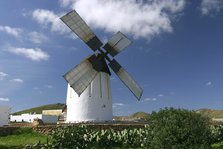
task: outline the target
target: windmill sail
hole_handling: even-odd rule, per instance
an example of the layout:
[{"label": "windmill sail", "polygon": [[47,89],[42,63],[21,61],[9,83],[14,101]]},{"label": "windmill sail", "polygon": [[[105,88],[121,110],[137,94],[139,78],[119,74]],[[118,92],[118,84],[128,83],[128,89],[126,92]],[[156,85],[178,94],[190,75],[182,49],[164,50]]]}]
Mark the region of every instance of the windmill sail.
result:
[{"label": "windmill sail", "polygon": [[124,69],[114,58],[109,64],[109,65],[116,74],[120,79],[128,88],[135,96],[139,101],[140,99],[143,91],[139,86],[133,79]]},{"label": "windmill sail", "polygon": [[86,23],[79,15],[75,10],[74,10],[61,17],[61,19],[62,21],[82,40],[94,51],[95,51],[100,48],[103,44],[102,43],[90,28]]},{"label": "windmill sail", "polygon": [[98,72],[94,69],[92,65],[88,57],[88,59],[86,59],[69,71],[64,75],[65,80],[66,80],[78,95],[80,96],[82,93],[89,85],[94,79],[96,76]]},{"label": "windmill sail", "polygon": [[132,43],[131,42],[125,35],[120,32],[117,33],[110,39],[109,40],[105,45],[103,48],[112,56],[114,57],[116,55],[126,48],[128,46]]}]

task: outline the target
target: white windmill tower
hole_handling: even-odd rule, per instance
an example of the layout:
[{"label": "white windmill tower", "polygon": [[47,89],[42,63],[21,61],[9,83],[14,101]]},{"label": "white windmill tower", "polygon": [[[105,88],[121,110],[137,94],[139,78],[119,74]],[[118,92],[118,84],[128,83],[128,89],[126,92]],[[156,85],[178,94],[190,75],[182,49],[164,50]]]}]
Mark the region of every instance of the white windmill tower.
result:
[{"label": "white windmill tower", "polygon": [[61,20],[83,41],[96,53],[85,59],[79,64],[73,68],[64,75],[65,80],[68,82],[67,97],[67,116],[66,123],[89,121],[108,121],[112,120],[112,102],[110,80],[110,76],[111,74],[108,66],[113,70],[120,79],[129,89],[136,97],[139,100],[142,94],[142,90],[132,78],[115,59],[111,59],[108,55],[114,57],[130,44],[132,43],[127,37],[120,32],[116,33],[104,46],[103,44],[84,21],[75,10],[74,10],[61,17]]}]

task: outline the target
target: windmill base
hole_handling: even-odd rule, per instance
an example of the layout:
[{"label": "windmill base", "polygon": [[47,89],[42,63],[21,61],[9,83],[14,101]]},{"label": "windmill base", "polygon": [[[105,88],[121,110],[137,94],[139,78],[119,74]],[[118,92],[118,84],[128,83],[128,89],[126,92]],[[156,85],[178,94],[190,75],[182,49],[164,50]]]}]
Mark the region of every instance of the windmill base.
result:
[{"label": "windmill base", "polygon": [[77,95],[75,91],[71,88],[69,84],[68,83],[67,96],[67,102],[66,100],[67,110],[66,123],[70,123],[91,122],[99,122],[112,121],[113,114],[112,113],[112,102],[111,91],[110,78],[109,74],[108,74],[104,72],[99,72],[95,78],[91,83],[80,96]]}]

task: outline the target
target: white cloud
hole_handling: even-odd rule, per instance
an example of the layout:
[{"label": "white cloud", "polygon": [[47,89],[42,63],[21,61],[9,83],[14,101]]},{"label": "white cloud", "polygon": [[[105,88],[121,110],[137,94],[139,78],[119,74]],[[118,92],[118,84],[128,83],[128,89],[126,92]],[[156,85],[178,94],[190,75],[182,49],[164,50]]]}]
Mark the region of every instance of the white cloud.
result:
[{"label": "white cloud", "polygon": [[61,7],[66,7],[70,5],[71,3],[72,5],[72,0],[59,0],[59,5],[60,3]]},{"label": "white cloud", "polygon": [[4,80],[6,76],[7,78],[8,74],[3,72],[0,72],[0,80]]},{"label": "white cloud", "polygon": [[44,92],[39,88],[38,87],[34,87],[33,90],[35,90],[36,93],[41,94]]},{"label": "white cloud", "polygon": [[160,97],[164,97],[164,95],[162,94],[160,94],[156,96]]},{"label": "white cloud", "polygon": [[52,89],[54,87],[51,85],[47,85],[45,86],[49,89]]},{"label": "white cloud", "polygon": [[120,103],[114,103],[114,105],[119,106],[124,106],[126,104]]},{"label": "white cloud", "polygon": [[201,1],[201,5],[200,9],[202,14],[205,15],[209,15],[213,13],[214,12],[219,12],[222,8],[223,10],[223,1],[221,0],[203,0]]},{"label": "white cloud", "polygon": [[108,32],[116,32],[120,30],[121,32],[128,33],[132,34],[135,38],[143,37],[149,39],[164,32],[173,32],[172,24],[172,20],[177,14],[181,13],[185,5],[185,0],[149,0],[145,1],[141,0],[90,0],[92,1],[86,0],[60,0],[61,5],[71,7],[76,10],[85,21],[91,26],[97,28],[104,29]]},{"label": "white cloud", "polygon": [[145,101],[150,101],[151,99],[152,98],[148,98],[148,97],[143,100]]},{"label": "white cloud", "polygon": [[0,101],[6,101],[7,102],[11,100],[8,98],[4,98],[0,97]]},{"label": "white cloud", "polygon": [[30,32],[29,32],[20,28],[13,28],[9,26],[0,26],[0,31],[5,32],[13,36],[22,41],[25,39],[26,39],[34,43],[38,43],[39,44],[45,41],[49,40],[48,37],[41,33],[35,32],[36,31]]},{"label": "white cloud", "polygon": [[30,59],[34,61],[48,60],[50,56],[45,52],[42,50],[38,48],[33,48],[35,49],[31,48],[9,48],[9,50],[8,51],[15,54],[23,56],[25,56],[25,57]]},{"label": "white cloud", "polygon": [[211,86],[212,84],[212,82],[210,81],[206,83],[206,86]]},{"label": "white cloud", "polygon": [[37,87],[32,88],[35,90],[39,90],[39,88]]},{"label": "white cloud", "polygon": [[28,33],[28,37],[30,37],[28,39],[34,43],[40,44],[45,41],[48,41],[49,40],[48,37],[41,33],[35,32],[36,31]]},{"label": "white cloud", "polygon": [[113,109],[114,108],[122,107],[126,105],[122,103],[113,103],[112,107],[113,105]]},{"label": "white cloud", "polygon": [[20,83],[24,83],[24,81],[23,80],[19,78],[15,78],[15,79],[10,80],[10,82]]},{"label": "white cloud", "polygon": [[152,101],[156,101],[158,99],[156,98],[152,98]]},{"label": "white cloud", "polygon": [[142,102],[151,101],[156,101],[161,98],[165,96],[163,94],[159,94],[157,95],[155,96],[157,97],[148,97],[143,100],[142,101]]},{"label": "white cloud", "polygon": [[158,99],[156,98],[145,98],[144,101],[156,101]]},{"label": "white cloud", "polygon": [[23,31],[21,28],[15,28],[8,26],[0,26],[0,31],[3,32],[4,32],[17,38],[20,37],[20,36]]},{"label": "white cloud", "polygon": [[58,14],[56,14],[52,11],[47,10],[43,9],[37,9],[33,11],[32,14],[33,19],[35,20],[40,24],[45,26],[46,28],[47,26],[51,28],[51,31],[61,33],[67,33],[69,31],[67,27],[65,25],[60,19],[60,15]]}]

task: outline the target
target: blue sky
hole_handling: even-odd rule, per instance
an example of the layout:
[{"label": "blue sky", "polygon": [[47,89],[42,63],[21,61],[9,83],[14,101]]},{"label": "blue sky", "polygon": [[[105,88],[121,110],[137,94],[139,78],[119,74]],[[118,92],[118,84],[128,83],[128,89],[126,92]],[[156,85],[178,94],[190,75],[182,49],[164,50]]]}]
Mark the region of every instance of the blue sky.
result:
[{"label": "blue sky", "polygon": [[61,0],[57,1],[45,0],[22,0],[18,1],[10,0],[1,0],[0,6],[0,105],[10,105],[13,112],[24,109],[41,105],[55,103],[65,103],[67,86],[66,82],[62,76],[75,65],[80,64],[78,63],[93,52],[65,26],[59,18],[68,12],[74,9],[78,12],[89,25],[96,34],[104,43],[116,32],[120,31],[127,35],[133,42],[130,46],[115,57],[120,63],[134,78],[143,89],[144,91],[141,101],[137,101],[130,91],[126,88],[116,76],[112,73],[111,80],[112,84],[113,106],[114,115],[127,115],[139,111],[151,112],[151,111],[166,107],[171,107],[193,109],[205,108],[218,109],[222,109],[223,101],[223,0],[199,0],[195,1],[179,0],[125,0],[121,1],[115,0]]}]

